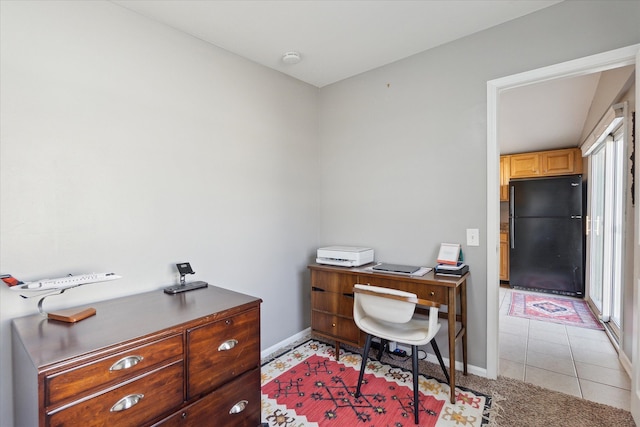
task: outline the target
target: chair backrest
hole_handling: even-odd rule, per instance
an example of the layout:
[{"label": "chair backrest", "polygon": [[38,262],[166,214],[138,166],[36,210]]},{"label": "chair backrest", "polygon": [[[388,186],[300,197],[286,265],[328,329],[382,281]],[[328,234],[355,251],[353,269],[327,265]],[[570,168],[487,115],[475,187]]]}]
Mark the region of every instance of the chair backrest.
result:
[{"label": "chair backrest", "polygon": [[416,304],[418,300],[416,294],[393,289],[361,284],[354,284],[354,319],[356,322],[365,315],[370,317],[388,322],[397,323],[405,323],[412,319],[414,313]]}]

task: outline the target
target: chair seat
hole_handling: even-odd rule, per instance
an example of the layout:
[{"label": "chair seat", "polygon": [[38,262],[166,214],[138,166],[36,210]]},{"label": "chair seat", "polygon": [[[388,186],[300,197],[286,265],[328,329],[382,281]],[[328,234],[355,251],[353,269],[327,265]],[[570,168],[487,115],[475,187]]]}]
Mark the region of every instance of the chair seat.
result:
[{"label": "chair seat", "polygon": [[387,322],[367,316],[360,320],[360,329],[370,334],[386,340],[393,341],[410,345],[425,345],[436,335],[441,325],[437,323],[437,327],[430,329],[428,325],[428,321],[423,321],[415,318],[406,323],[402,324]]}]

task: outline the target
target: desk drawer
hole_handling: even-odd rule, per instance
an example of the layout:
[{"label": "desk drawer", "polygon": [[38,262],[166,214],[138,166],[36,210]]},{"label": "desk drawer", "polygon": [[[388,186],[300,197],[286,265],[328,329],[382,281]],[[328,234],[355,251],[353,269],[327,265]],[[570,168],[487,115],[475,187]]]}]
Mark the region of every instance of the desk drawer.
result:
[{"label": "desk drawer", "polygon": [[99,389],[133,375],[139,374],[143,371],[173,358],[182,357],[183,351],[182,335],[176,335],[125,351],[105,358],[58,373],[46,377],[46,406],[57,404],[71,397],[75,398],[89,391]]},{"label": "desk drawer", "polygon": [[188,373],[187,396],[189,400],[200,394],[212,390],[239,375],[260,365],[260,330],[259,309],[254,309],[249,311],[195,328],[187,331],[188,359]]},{"label": "desk drawer", "polygon": [[339,293],[329,292],[316,288],[312,288],[311,299],[311,305],[314,310],[337,314],[342,316],[353,317],[353,300],[354,302],[353,292],[347,293]]},{"label": "desk drawer", "polygon": [[[183,387],[184,365],[182,359],[170,365],[150,371],[138,377],[115,388],[107,389],[85,400],[81,400],[48,413],[48,427],[74,426],[90,427],[95,426],[115,426],[122,427],[143,425],[169,411],[180,406],[183,401]],[[122,403],[118,408],[118,402],[122,402],[129,396],[128,404]]]},{"label": "desk drawer", "polygon": [[447,304],[448,292],[448,288],[443,286],[436,286],[425,284],[405,281],[401,281],[397,279],[390,279],[368,276],[358,276],[359,283],[369,285],[396,289],[416,294],[420,298],[435,301],[443,304]]},{"label": "desk drawer", "polygon": [[312,311],[312,329],[318,332],[338,339],[342,341],[347,341],[355,343],[358,343],[361,332],[355,323],[352,318],[341,317],[326,313],[315,311]]},{"label": "desk drawer", "polygon": [[332,272],[318,271],[312,271],[311,278],[311,282],[312,288],[318,288],[328,292],[341,293],[352,293],[353,286],[356,282],[356,275],[342,274]]}]

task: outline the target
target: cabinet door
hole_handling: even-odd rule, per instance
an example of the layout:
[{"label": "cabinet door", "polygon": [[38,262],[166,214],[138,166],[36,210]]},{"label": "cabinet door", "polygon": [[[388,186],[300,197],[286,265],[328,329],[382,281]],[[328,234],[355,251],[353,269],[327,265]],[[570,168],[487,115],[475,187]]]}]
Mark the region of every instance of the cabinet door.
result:
[{"label": "cabinet door", "polygon": [[509,280],[509,249],[508,234],[501,232],[500,235],[500,280],[507,281]]},{"label": "cabinet door", "polygon": [[188,374],[187,381],[187,396],[189,400],[203,393],[207,392],[260,365],[260,330],[259,309],[253,309],[246,312],[197,327],[187,331]]},{"label": "cabinet door", "polygon": [[510,178],[522,178],[540,176],[540,153],[528,153],[526,154],[510,155]]},{"label": "cabinet door", "polygon": [[208,426],[212,425],[228,427],[255,427],[260,425],[261,415],[261,400],[260,369],[256,368],[233,381],[223,386],[194,403],[154,426],[170,427],[193,426]]},{"label": "cabinet door", "polygon": [[566,150],[559,150],[544,152],[541,153],[542,174],[547,176],[573,174],[581,173],[581,152],[577,149],[570,149]]},{"label": "cabinet door", "polygon": [[500,201],[508,201],[509,195],[510,166],[510,156],[500,156]]}]

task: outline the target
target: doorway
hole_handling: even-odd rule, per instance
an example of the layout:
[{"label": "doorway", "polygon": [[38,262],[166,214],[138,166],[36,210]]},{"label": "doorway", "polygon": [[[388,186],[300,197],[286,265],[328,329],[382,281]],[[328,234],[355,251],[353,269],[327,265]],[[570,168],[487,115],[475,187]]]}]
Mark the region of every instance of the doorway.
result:
[{"label": "doorway", "polygon": [[[491,378],[497,378],[499,349],[498,334],[499,325],[498,316],[499,292],[498,258],[499,244],[499,153],[497,141],[498,106],[500,91],[542,81],[565,77],[579,76],[624,66],[636,64],[639,45],[628,47],[556,65],[487,82],[487,173],[487,237],[487,255],[488,259],[487,272],[487,376]],[[633,309],[637,310],[636,302]],[[637,349],[637,343],[632,346]],[[635,407],[632,402],[632,412]]]}]

